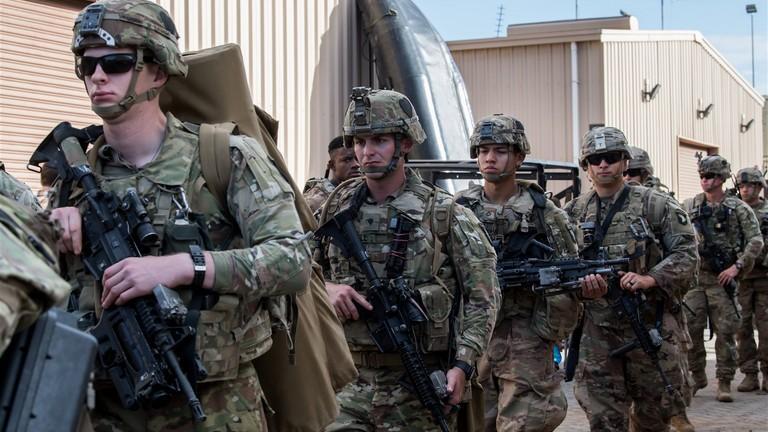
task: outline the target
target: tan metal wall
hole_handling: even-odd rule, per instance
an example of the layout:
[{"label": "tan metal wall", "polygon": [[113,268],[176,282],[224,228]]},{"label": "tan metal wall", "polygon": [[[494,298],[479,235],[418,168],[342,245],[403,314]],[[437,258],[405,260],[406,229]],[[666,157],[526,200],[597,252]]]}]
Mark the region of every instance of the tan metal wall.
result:
[{"label": "tan metal wall", "polygon": [[[255,102],[275,116],[280,122],[279,146],[295,179],[301,185],[308,176],[322,175],[327,157],[327,144],[331,138],[339,134],[349,92],[353,85],[367,82],[367,66],[361,69],[357,33],[358,25],[354,0],[155,0],[171,13],[181,35],[180,45],[183,51],[195,50],[231,42],[241,45]],[[23,168],[36,144],[60,121],[66,120],[81,126],[100,121],[91,112],[81,82],[74,77],[72,57],[68,49],[74,16],[88,1],[56,1],[0,0],[0,160],[4,160],[10,171],[37,189],[37,176]]]},{"label": "tan metal wall", "polygon": [[[532,158],[572,161],[571,74],[571,43],[562,43],[489,48],[485,49],[465,49],[453,43],[448,43],[455,61],[464,79],[475,119],[495,113],[510,114],[522,121],[532,145]],[[580,135],[587,130],[589,124],[603,123],[603,86],[602,47],[598,41],[578,42]]]},{"label": "tan metal wall", "polygon": [[280,121],[279,146],[294,177],[300,185],[310,176],[322,175],[327,159],[327,145],[331,138],[339,134],[349,93],[353,85],[363,82],[357,38],[357,19],[354,0],[155,0],[172,14],[181,36],[180,43],[183,50],[195,50],[231,42],[241,44],[254,101]]},{"label": "tan metal wall", "polygon": [[[751,165],[759,165],[763,158],[761,113],[761,98],[749,88],[740,76],[695,33],[687,32],[679,35],[664,36],[665,40],[655,40],[656,34],[635,35],[632,40],[605,41],[605,123],[623,129],[631,143],[647,150],[654,163],[656,174],[674,190],[685,188],[680,177],[686,170],[683,164],[695,164],[695,160],[691,161],[678,160],[680,153],[677,148],[678,139],[682,137],[718,148],[716,152],[727,158],[735,169]],[[653,100],[644,103],[641,92],[646,86],[649,91],[657,82],[662,86]],[[706,108],[710,103],[715,104],[707,118],[697,118],[697,110]],[[747,131],[741,132],[742,115],[747,120],[754,118],[753,126]]]},{"label": "tan metal wall", "polygon": [[25,168],[30,155],[52,128],[61,121],[66,120],[78,126],[83,126],[99,121],[91,111],[82,82],[75,77],[72,56],[69,50],[72,23],[76,13],[88,2],[82,1],[50,1],[0,0],[0,158],[5,164],[8,171],[27,183],[36,191],[39,187],[39,176]]}]

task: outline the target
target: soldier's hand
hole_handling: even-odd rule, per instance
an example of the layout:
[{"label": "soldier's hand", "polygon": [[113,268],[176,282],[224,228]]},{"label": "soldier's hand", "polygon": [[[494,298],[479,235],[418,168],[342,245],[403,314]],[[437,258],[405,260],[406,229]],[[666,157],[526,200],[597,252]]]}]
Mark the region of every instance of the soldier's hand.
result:
[{"label": "soldier's hand", "polygon": [[366,300],[364,296],[359,293],[352,287],[348,285],[326,282],[326,288],[329,299],[335,310],[338,316],[342,321],[349,320],[358,320],[360,317],[357,310],[356,303],[368,310],[373,310],[372,305]]},{"label": "soldier's hand", "polygon": [[78,208],[74,207],[61,207],[51,210],[50,220],[59,225],[59,238],[57,245],[60,252],[67,253],[73,253],[79,256],[82,252],[82,218]]},{"label": "soldier's hand", "polygon": [[463,370],[457,367],[454,367],[446,372],[447,383],[446,387],[450,396],[443,409],[446,415],[451,414],[454,410],[454,406],[457,406],[461,402],[466,382],[466,376]]},{"label": "soldier's hand", "polygon": [[600,275],[594,274],[590,274],[581,279],[582,297],[588,299],[595,299],[604,296],[608,290],[608,285],[606,280]]},{"label": "soldier's hand", "polygon": [[167,256],[151,256],[127,258],[107,268],[104,273],[102,281],[103,289],[101,299],[102,307],[107,308],[115,304],[121,306],[132,299],[150,294],[158,283],[170,288],[185,284],[185,280],[191,283],[191,278],[187,273],[190,258],[188,254],[176,254]]},{"label": "soldier's hand", "polygon": [[718,276],[718,281],[721,286],[724,287],[731,283],[738,275],[740,271],[735,264],[722,271]]},{"label": "soldier's hand", "polygon": [[642,275],[632,272],[618,272],[621,277],[620,282],[622,289],[634,292],[638,290],[643,290],[651,288],[657,285],[656,280],[652,276],[646,275]]}]

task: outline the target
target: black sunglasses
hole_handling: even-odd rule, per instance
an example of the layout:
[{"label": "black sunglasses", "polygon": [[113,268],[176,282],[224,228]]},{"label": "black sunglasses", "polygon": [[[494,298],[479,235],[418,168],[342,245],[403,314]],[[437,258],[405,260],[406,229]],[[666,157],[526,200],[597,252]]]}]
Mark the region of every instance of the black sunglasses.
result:
[{"label": "black sunglasses", "polygon": [[632,168],[634,169],[629,169],[623,172],[623,176],[628,177],[641,177],[643,173],[642,169],[638,168]]},{"label": "black sunglasses", "polygon": [[713,173],[706,173],[704,174],[700,174],[700,179],[705,179],[710,180],[714,178],[718,177],[718,175]]},{"label": "black sunglasses", "polygon": [[137,60],[136,55],[132,53],[117,53],[115,54],[110,54],[99,57],[95,57],[83,56],[77,57],[75,70],[79,79],[83,79],[86,76],[90,76],[95,72],[97,65],[100,65],[105,74],[118,74],[130,71],[135,67]]},{"label": "black sunglasses", "polygon": [[612,152],[608,153],[605,153],[593,155],[586,157],[588,163],[593,166],[600,165],[603,160],[610,164],[615,164],[623,159],[623,155],[618,152]]}]

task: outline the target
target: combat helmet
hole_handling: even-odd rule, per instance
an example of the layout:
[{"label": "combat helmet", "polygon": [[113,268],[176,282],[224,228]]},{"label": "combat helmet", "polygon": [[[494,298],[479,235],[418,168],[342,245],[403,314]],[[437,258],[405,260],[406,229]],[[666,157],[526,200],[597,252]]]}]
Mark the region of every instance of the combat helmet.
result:
[{"label": "combat helmet", "polygon": [[592,155],[613,152],[621,152],[627,160],[632,160],[632,155],[626,137],[622,131],[613,127],[596,127],[587,132],[582,139],[580,150],[580,164],[582,168],[586,170],[587,162],[587,158]]},{"label": "combat helmet", "polygon": [[394,133],[396,146],[393,158],[386,167],[361,167],[360,171],[364,173],[382,172],[386,173],[393,172],[401,155],[401,142],[403,136],[407,136],[416,144],[420,144],[426,140],[426,136],[413,106],[409,99],[401,93],[391,90],[372,89],[365,87],[354,87],[350,97],[351,101],[345,114],[343,129],[343,134],[346,146],[352,146],[354,136],[359,136],[385,134]]},{"label": "combat helmet", "polygon": [[525,134],[525,130],[523,124],[518,120],[510,116],[502,114],[494,114],[480,120],[475,126],[474,130],[470,138],[470,155],[472,159],[477,158],[479,146],[486,144],[506,144],[511,147],[515,147],[523,154],[530,154],[530,145]]},{"label": "combat helmet", "polygon": [[107,119],[117,118],[136,103],[153,99],[159,92],[158,88],[151,89],[138,96],[135,92],[135,86],[138,75],[148,61],[157,64],[170,76],[187,76],[187,66],[183,59],[177,43],[179,36],[172,18],[160,5],[147,0],[102,0],[88,6],[80,12],[75,21],[71,46],[71,51],[76,55],[76,73],[81,80],[86,78],[79,72],[82,56],[86,49],[98,47],[123,47],[136,49],[136,61],[131,82],[126,95],[118,104],[110,106],[92,106],[93,111],[101,117]]},{"label": "combat helmet", "polygon": [[698,171],[700,175],[707,174],[714,174],[725,180],[731,175],[730,163],[723,157],[719,155],[710,155],[701,159],[698,163]]},{"label": "combat helmet", "polygon": [[758,184],[765,189],[766,183],[763,173],[756,167],[749,167],[747,168],[743,168],[738,171],[736,177],[736,183],[737,187],[745,183],[751,183]]},{"label": "combat helmet", "polygon": [[638,147],[631,146],[629,147],[632,158],[628,164],[628,169],[639,169],[644,170],[649,175],[654,175],[654,170],[649,157],[648,153],[644,150]]}]

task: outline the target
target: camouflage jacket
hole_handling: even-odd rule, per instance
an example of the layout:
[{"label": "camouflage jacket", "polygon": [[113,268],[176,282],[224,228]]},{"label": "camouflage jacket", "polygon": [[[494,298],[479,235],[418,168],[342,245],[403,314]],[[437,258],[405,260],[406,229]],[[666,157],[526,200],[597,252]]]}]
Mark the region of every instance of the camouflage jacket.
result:
[{"label": "camouflage jacket", "polygon": [[[528,237],[535,234],[537,240],[555,249],[552,258],[563,257],[576,257],[578,253],[575,237],[569,225],[567,214],[544,197],[544,192],[537,184],[518,180],[518,193],[503,204],[496,204],[488,201],[481,185],[476,184],[467,189],[456,194],[457,200],[472,210],[482,223],[497,249],[500,259],[504,258],[501,254],[506,248],[508,242],[516,234]],[[499,314],[505,318],[520,314],[527,316],[531,315],[536,297],[532,291],[523,289],[511,289],[503,291],[503,306]],[[540,194],[545,206],[541,211],[540,221],[531,191]],[[538,258],[550,258],[542,256],[534,256]]]},{"label": "camouflage jacket", "polygon": [[756,259],[756,263],[754,269],[745,277],[750,279],[757,278],[765,278],[768,270],[768,202],[763,198],[759,198],[758,204],[752,208],[760,224],[760,230],[763,237],[763,247],[761,252]]},{"label": "camouflage jacket", "polygon": [[36,211],[42,211],[42,208],[34,194],[28,186],[24,183],[15,178],[10,174],[5,171],[4,163],[0,162],[0,194],[18,202],[27,207]]},{"label": "camouflage jacket", "polygon": [[[274,166],[261,143],[246,136],[232,136],[229,143],[232,168],[227,194],[227,208],[222,208],[203,179],[200,162],[198,130],[168,114],[165,139],[156,158],[141,168],[137,168],[126,161],[100,137],[89,152],[89,159],[102,189],[122,197],[128,187],[133,187],[144,200],[150,219],[161,240],[150,252],[155,255],[188,253],[189,239],[175,235],[176,219],[180,214],[179,203],[183,202],[182,189],[186,195],[191,215],[202,217],[203,223],[195,223],[196,229],[210,239],[202,245],[212,253],[216,278],[212,290],[220,295],[212,309],[200,311],[196,345],[211,380],[229,379],[237,375],[238,365],[261,355],[271,346],[271,319],[284,320],[285,298],[279,296],[295,294],[306,287],[311,268],[308,248],[294,203],[291,187]],[[102,287],[94,285],[90,276],[84,276],[78,259],[70,257],[70,268],[81,271],[75,277],[84,285],[80,300],[80,310],[94,310]],[[187,287],[174,287],[187,302],[193,292]],[[80,190],[75,189],[69,201],[80,206]]]},{"label": "camouflage jacket", "polygon": [[[628,195],[623,205],[615,214],[601,245],[607,259],[630,257],[632,261],[628,270],[652,276],[658,285],[645,293],[650,298],[666,302],[670,299],[682,297],[696,277],[699,261],[694,230],[686,212],[673,200],[662,194],[641,186],[626,185]],[[592,189],[568,203],[565,209],[577,230],[576,235],[579,246],[585,249],[583,226],[584,222],[593,222],[599,227],[613,204],[620,196],[622,189],[610,198],[600,199]],[[585,301],[586,313],[595,324],[603,326],[625,326],[629,325],[615,316],[605,298]]]},{"label": "camouflage jacket", "polygon": [[[697,229],[697,235],[699,242],[699,253],[702,258],[702,270],[714,272],[707,257],[714,250],[719,250],[734,261],[740,260],[744,265],[738,277],[742,278],[753,269],[756,260],[763,248],[763,240],[760,230],[760,226],[754,211],[744,202],[733,196],[726,195],[720,203],[708,203],[704,193],[700,193],[693,198],[686,199],[683,206],[689,214],[693,222],[697,221],[706,227],[712,238],[712,245],[705,241],[704,233]],[[711,210],[709,217],[704,210],[705,206]]]},{"label": "camouflage jacket", "polygon": [[64,300],[70,291],[70,285],[58,275],[57,256],[55,245],[55,230],[46,213],[35,212],[0,194],[0,273],[0,356],[7,346],[16,329],[21,329],[31,324],[42,311]]},{"label": "camouflage jacket", "polygon": [[[359,210],[355,225],[378,275],[385,275],[385,266],[393,235],[388,229],[390,219],[404,214],[419,224],[410,233],[407,249],[407,259],[404,275],[409,285],[418,293],[417,297],[428,315],[429,322],[417,328],[419,345],[424,352],[444,352],[455,348],[455,360],[463,360],[470,364],[486,349],[496,317],[500,295],[495,269],[496,255],[487,237],[473,213],[461,205],[455,204],[448,193],[423,182],[413,171],[408,170],[405,185],[382,205],[366,198]],[[344,257],[338,248],[326,239],[321,239],[316,256],[332,282],[350,285],[364,294],[368,286],[366,278],[355,262]],[[364,178],[355,178],[342,183],[329,198],[322,210],[320,224],[331,218],[336,212],[349,206],[356,191],[364,185]],[[371,351],[376,350],[365,323],[359,320],[344,322],[346,337],[352,351]],[[451,335],[456,335],[457,340],[450,340]],[[452,310],[459,311],[452,316]]]},{"label": "camouflage jacket", "polygon": [[316,212],[323,204],[336,187],[328,178],[322,177],[320,178],[310,178],[304,186],[303,195],[313,212]]}]

